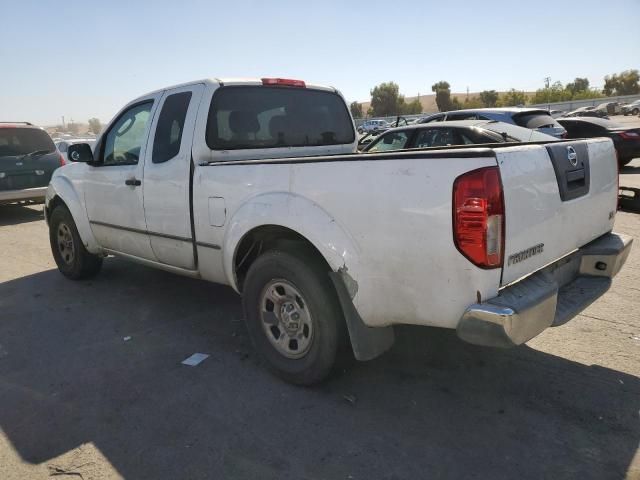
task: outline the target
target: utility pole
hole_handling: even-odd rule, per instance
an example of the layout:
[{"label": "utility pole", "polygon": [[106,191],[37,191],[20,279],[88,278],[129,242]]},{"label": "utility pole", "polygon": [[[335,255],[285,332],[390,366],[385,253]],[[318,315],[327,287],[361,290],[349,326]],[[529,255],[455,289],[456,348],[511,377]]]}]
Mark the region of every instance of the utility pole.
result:
[{"label": "utility pole", "polygon": [[546,90],[547,90],[547,95],[548,109],[550,112],[550,83],[551,77],[548,76],[544,78]]},{"label": "utility pole", "polygon": [[467,85],[466,90],[466,98],[468,102],[469,94],[469,88]]},{"label": "utility pole", "polygon": [[63,130],[65,129],[65,125],[64,114],[62,117],[62,128]]}]

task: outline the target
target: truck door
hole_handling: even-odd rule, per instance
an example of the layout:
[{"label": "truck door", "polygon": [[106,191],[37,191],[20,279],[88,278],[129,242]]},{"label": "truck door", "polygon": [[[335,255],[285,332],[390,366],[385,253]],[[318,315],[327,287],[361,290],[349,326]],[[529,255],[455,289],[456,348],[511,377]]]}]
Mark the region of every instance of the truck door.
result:
[{"label": "truck door", "polygon": [[196,268],[191,224],[190,203],[191,148],[198,109],[204,88],[204,84],[197,84],[165,91],[159,103],[158,112],[153,121],[144,163],[144,209],[152,249],[158,261],[169,265],[192,270]]},{"label": "truck door", "polygon": [[92,231],[99,244],[105,248],[144,259],[155,260],[148,235],[143,205],[143,193],[142,186],[144,159],[151,121],[155,110],[154,105],[160,98],[160,93],[149,96],[125,108],[109,126],[96,146],[94,154],[97,163],[88,168],[84,179],[85,203]]}]

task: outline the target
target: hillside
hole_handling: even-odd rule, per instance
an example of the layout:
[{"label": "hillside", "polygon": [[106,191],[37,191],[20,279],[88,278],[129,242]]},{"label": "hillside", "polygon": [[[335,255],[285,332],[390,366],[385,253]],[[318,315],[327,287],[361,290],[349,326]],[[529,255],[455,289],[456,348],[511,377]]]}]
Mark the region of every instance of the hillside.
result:
[{"label": "hillside", "polygon": [[[429,94],[427,95],[420,95],[419,99],[422,106],[422,113],[436,113],[438,110],[435,100],[435,94]],[[468,93],[451,93],[451,98],[457,98],[463,105]],[[363,112],[367,112],[370,106],[370,102],[359,102],[362,106]],[[469,92],[468,97],[470,98],[475,97],[479,97],[480,92]],[[411,102],[418,97],[414,96],[412,97],[404,97],[407,103]],[[535,92],[525,92],[527,96],[531,95]],[[507,92],[497,92],[501,95]]]}]

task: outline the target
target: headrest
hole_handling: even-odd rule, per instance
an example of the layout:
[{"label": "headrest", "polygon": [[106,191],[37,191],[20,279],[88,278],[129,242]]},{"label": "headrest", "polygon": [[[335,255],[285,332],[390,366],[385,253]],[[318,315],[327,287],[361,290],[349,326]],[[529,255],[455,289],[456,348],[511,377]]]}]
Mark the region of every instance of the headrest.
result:
[{"label": "headrest", "polygon": [[229,117],[229,126],[232,132],[236,134],[242,134],[255,133],[260,130],[260,126],[256,114],[248,111],[232,111]]},{"label": "headrest", "polygon": [[284,134],[287,130],[287,117],[284,115],[277,115],[272,117],[269,123],[269,131],[272,138],[277,139],[280,134]]}]

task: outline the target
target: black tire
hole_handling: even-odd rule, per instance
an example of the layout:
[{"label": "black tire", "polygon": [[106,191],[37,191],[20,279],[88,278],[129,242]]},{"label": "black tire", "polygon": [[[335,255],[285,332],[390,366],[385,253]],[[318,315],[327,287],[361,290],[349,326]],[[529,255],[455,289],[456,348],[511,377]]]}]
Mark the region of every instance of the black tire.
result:
[{"label": "black tire", "polygon": [[[299,385],[310,385],[321,382],[328,376],[337,359],[338,351],[343,343],[345,331],[343,314],[339,304],[335,290],[329,278],[326,266],[315,260],[314,256],[300,252],[291,253],[277,250],[271,250],[264,253],[251,265],[244,281],[242,302],[248,331],[254,346],[262,360],[270,370],[288,382]],[[298,358],[290,358],[273,344],[273,332],[268,322],[263,322],[263,307],[269,303],[267,287],[276,289],[280,281],[289,284],[300,293],[302,302],[309,315],[312,335],[308,341],[306,353]],[[281,304],[275,304],[272,308],[274,312],[289,305],[284,299]],[[282,328],[281,312],[276,329],[282,329],[281,335],[288,333]]]},{"label": "black tire", "polygon": [[[82,242],[75,223],[71,214],[67,207],[61,205],[54,208],[49,220],[49,237],[53,256],[60,272],[68,278],[75,280],[85,279],[96,275],[100,270],[102,266],[103,258],[88,252]],[[59,241],[59,237],[64,235],[67,241]]]},{"label": "black tire", "polygon": [[632,116],[633,114],[634,116],[639,114],[640,113],[640,109],[636,108],[634,108],[631,112]]}]

